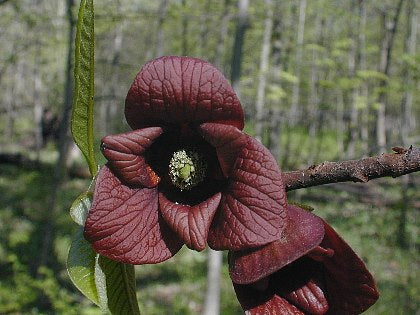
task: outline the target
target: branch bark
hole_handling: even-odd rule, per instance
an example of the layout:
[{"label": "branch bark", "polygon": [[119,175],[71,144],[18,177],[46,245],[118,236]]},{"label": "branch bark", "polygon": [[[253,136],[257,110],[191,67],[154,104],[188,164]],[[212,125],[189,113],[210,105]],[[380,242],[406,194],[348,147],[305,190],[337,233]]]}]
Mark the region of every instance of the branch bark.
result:
[{"label": "branch bark", "polygon": [[420,171],[420,148],[412,147],[406,149],[398,147],[392,148],[395,153],[385,154],[385,153],[375,157],[370,157],[359,160],[351,160],[339,162],[324,162],[320,164],[311,166],[306,170],[283,172],[283,181],[287,192],[290,191],[313,186],[317,186],[332,183],[353,181],[354,182],[366,182],[372,179],[390,176],[395,178],[410,173]]}]

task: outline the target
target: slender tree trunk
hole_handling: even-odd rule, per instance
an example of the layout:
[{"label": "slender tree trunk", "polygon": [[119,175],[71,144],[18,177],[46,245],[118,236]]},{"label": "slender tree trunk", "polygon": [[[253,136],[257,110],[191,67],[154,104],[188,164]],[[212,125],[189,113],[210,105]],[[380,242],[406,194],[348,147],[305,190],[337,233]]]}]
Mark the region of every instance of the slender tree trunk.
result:
[{"label": "slender tree trunk", "polygon": [[182,36],[181,40],[182,46],[182,55],[185,56],[187,55],[189,50],[188,43],[188,18],[187,13],[188,15],[186,0],[182,0],[182,13],[183,11],[182,18]]},{"label": "slender tree trunk", "polygon": [[[412,74],[409,70],[408,65],[406,65],[403,70],[403,85],[405,89],[401,103],[401,110],[402,114],[401,119],[401,140],[404,145],[405,146],[409,145],[409,136],[410,130],[414,130],[414,121],[412,113],[412,109],[413,97],[412,89],[413,81]],[[404,45],[404,49],[407,54],[411,56],[414,56],[416,52],[417,24],[418,24],[416,10],[416,5],[414,0],[409,0],[406,13],[407,18],[407,22],[406,37]]]},{"label": "slender tree trunk", "polygon": [[339,158],[341,157],[341,154],[344,150],[344,97],[343,92],[341,89],[337,89],[336,93],[337,95],[336,119],[336,132],[337,146]]},{"label": "slender tree trunk", "polygon": [[[358,115],[359,87],[354,86],[351,91],[351,109],[350,114],[349,135],[349,139],[347,147],[346,154],[347,158],[353,158],[355,154],[355,145],[357,141],[359,132],[358,123]],[[361,31],[359,27],[360,27],[360,22],[354,23],[354,19],[351,19],[349,30],[350,30],[350,36],[352,39],[352,43],[349,55],[349,74],[353,81],[355,78],[356,74],[360,67],[360,54],[358,58],[357,50],[360,50],[358,38]],[[358,12],[360,13],[355,3],[355,2],[359,0],[352,0],[351,2],[352,12],[354,16],[357,16]],[[357,19],[360,21],[360,14]]]},{"label": "slender tree trunk", "polygon": [[[369,140],[369,121],[370,105],[368,95],[369,95],[368,84],[367,82],[363,82],[360,91],[361,98],[364,102],[364,106],[361,111],[361,128],[360,132],[362,143],[362,152],[368,152]],[[359,0],[358,2],[359,18],[360,16],[359,23],[358,48],[360,56],[360,71],[366,70],[366,38],[365,34],[366,30],[366,19],[367,21],[366,13],[365,0]]]},{"label": "slender tree trunk", "polygon": [[[280,2],[275,2],[274,11],[273,28],[272,45],[272,64],[270,72],[274,82],[277,86],[281,86],[280,75],[283,68],[283,64],[282,54],[284,49],[283,46],[283,38],[282,34],[283,30],[283,16]],[[269,129],[269,138],[268,147],[277,162],[280,158],[281,144],[281,129],[282,125],[281,107],[281,101],[270,103],[270,123],[268,127]]]},{"label": "slender tree trunk", "polygon": [[206,54],[206,48],[208,47],[207,43],[208,39],[209,28],[210,16],[211,1],[209,0],[205,0],[204,6],[204,10],[200,27],[200,36],[198,42],[198,55],[201,56],[205,56]]},{"label": "slender tree trunk", "polygon": [[227,36],[228,32],[228,30],[229,22],[231,18],[231,14],[229,13],[229,9],[231,0],[224,0],[224,3],[222,15],[220,21],[220,30],[216,46],[216,48],[214,60],[214,64],[217,68],[221,68],[222,66],[222,60],[225,40]]},{"label": "slender tree trunk", "polygon": [[[310,87],[310,94],[308,102],[309,134],[311,144],[307,163],[312,164],[314,160],[317,149],[317,142],[319,111],[319,105],[320,99],[318,83],[319,81],[319,69],[317,63],[320,57],[317,50],[315,48],[312,52]],[[318,33],[317,44],[321,46],[323,45],[324,19],[317,15],[315,23],[316,35]]]},{"label": "slender tree trunk", "polygon": [[164,37],[163,26],[165,19],[167,15],[168,3],[169,0],[161,0],[160,2],[159,9],[159,13],[157,21],[156,30],[156,46],[155,55],[156,57],[161,56],[164,54]]},{"label": "slender tree trunk", "polygon": [[299,5],[299,15],[297,35],[297,39],[295,61],[295,73],[299,80],[293,85],[291,106],[289,114],[289,120],[290,126],[294,126],[299,119],[299,107],[298,109],[299,101],[300,86],[301,70],[302,54],[303,50],[304,34],[305,25],[306,5],[306,0],[300,0]]},{"label": "slender tree trunk", "polygon": [[43,107],[41,98],[42,82],[38,65],[41,64],[39,60],[40,52],[40,47],[38,42],[37,45],[37,52],[35,56],[34,80],[34,93],[33,97],[34,107],[34,116],[35,128],[34,132],[35,144],[35,148],[38,161],[39,159],[40,151],[43,145],[42,128],[42,123]]},{"label": "slender tree trunk", "polygon": [[221,275],[222,255],[222,251],[215,251],[209,248],[208,251],[208,260],[207,283],[207,287],[205,299],[204,308],[202,314],[205,315],[218,315],[220,312],[220,281]]},{"label": "slender tree trunk", "polygon": [[249,0],[238,0],[238,10],[236,27],[234,43],[233,47],[233,51],[231,67],[231,79],[232,87],[240,98],[240,77],[241,73],[242,53],[242,49],[244,41],[245,33],[247,29],[248,25],[248,14]]},{"label": "slender tree trunk", "polygon": [[74,17],[72,12],[74,4],[74,0],[67,0],[68,36],[68,47],[66,65],[66,72],[65,93],[62,116],[59,131],[59,140],[58,142],[59,154],[57,162],[56,162],[52,188],[50,194],[50,199],[46,211],[45,223],[43,229],[43,240],[40,251],[40,259],[36,262],[37,267],[46,265],[51,257],[54,234],[53,226],[58,209],[57,208],[57,199],[59,191],[66,175],[66,168],[65,168],[70,140],[68,132],[71,109],[73,100],[73,64],[74,42],[75,22]]},{"label": "slender tree trunk", "polygon": [[255,133],[256,139],[262,142],[263,134],[263,129],[265,118],[265,112],[264,107],[265,99],[266,81],[269,62],[269,57],[271,46],[271,38],[273,23],[273,15],[272,0],[265,0],[266,10],[266,16],[265,23],[263,40],[261,49],[260,60],[260,67],[259,71],[257,92],[256,105],[256,112]]},{"label": "slender tree trunk", "polygon": [[[385,13],[383,19],[384,35],[382,43],[380,61],[379,69],[385,76],[389,76],[394,40],[397,29],[399,19],[402,6],[404,0],[399,0],[392,20],[389,22]],[[386,80],[382,80],[380,85],[381,91],[378,97],[377,117],[376,126],[376,136],[378,151],[381,153],[385,152],[386,148],[386,103],[387,95],[385,90],[388,84]]]}]

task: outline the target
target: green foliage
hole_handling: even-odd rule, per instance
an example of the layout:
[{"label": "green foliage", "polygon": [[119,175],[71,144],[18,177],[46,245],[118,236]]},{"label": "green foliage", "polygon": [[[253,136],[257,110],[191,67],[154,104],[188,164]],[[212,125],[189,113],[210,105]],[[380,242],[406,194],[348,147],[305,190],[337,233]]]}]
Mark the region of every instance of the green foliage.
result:
[{"label": "green foliage", "polygon": [[91,206],[91,200],[93,196],[92,192],[88,191],[81,194],[73,203],[70,209],[70,215],[75,222],[80,226],[84,226],[85,221]]},{"label": "green foliage", "polygon": [[101,306],[95,281],[95,266],[97,254],[93,251],[90,244],[83,238],[83,230],[79,229],[72,242],[68,255],[67,266],[68,273],[73,283],[86,297],[99,306]]},{"label": "green foliage", "polygon": [[71,124],[71,130],[75,142],[79,147],[86,159],[92,176],[95,176],[97,172],[97,166],[93,146],[94,137],[93,132],[94,86],[94,13],[93,0],[82,0],[80,5],[75,44],[75,67],[74,71],[75,85],[75,93]]},{"label": "green foliage", "polygon": [[129,264],[125,264],[111,260],[98,254],[95,261],[95,281],[101,305],[106,305],[106,306],[112,314],[131,314],[136,315],[140,314],[136,296],[135,275],[134,266]]}]

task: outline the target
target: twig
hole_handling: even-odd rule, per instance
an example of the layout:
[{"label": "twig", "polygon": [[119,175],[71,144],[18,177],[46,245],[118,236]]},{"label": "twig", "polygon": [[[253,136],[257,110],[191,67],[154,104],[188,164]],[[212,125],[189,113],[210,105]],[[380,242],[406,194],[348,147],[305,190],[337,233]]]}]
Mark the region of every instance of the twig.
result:
[{"label": "twig", "polygon": [[340,162],[324,162],[320,164],[312,166],[305,170],[297,171],[283,172],[283,180],[287,191],[295,190],[307,187],[315,186],[332,183],[352,181],[355,182],[366,182],[372,179],[389,176],[396,177],[410,173],[420,171],[420,149],[412,146],[408,149],[398,147],[392,148],[395,153],[387,154],[382,154],[376,157],[370,157],[359,160],[352,160]]}]

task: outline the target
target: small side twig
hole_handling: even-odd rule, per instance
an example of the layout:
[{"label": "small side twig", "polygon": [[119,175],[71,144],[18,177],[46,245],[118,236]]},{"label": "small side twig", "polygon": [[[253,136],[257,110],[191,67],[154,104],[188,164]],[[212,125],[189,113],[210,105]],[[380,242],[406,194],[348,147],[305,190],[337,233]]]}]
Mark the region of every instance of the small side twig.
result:
[{"label": "small side twig", "polygon": [[283,180],[287,191],[295,190],[307,187],[315,186],[332,183],[352,181],[355,182],[366,182],[372,179],[389,176],[396,177],[415,172],[420,171],[420,149],[412,146],[407,149],[397,147],[393,148],[394,153],[388,154],[382,154],[379,156],[366,158],[358,160],[353,160],[338,162],[324,162],[320,164],[312,166],[305,170],[295,171],[283,172]]}]

